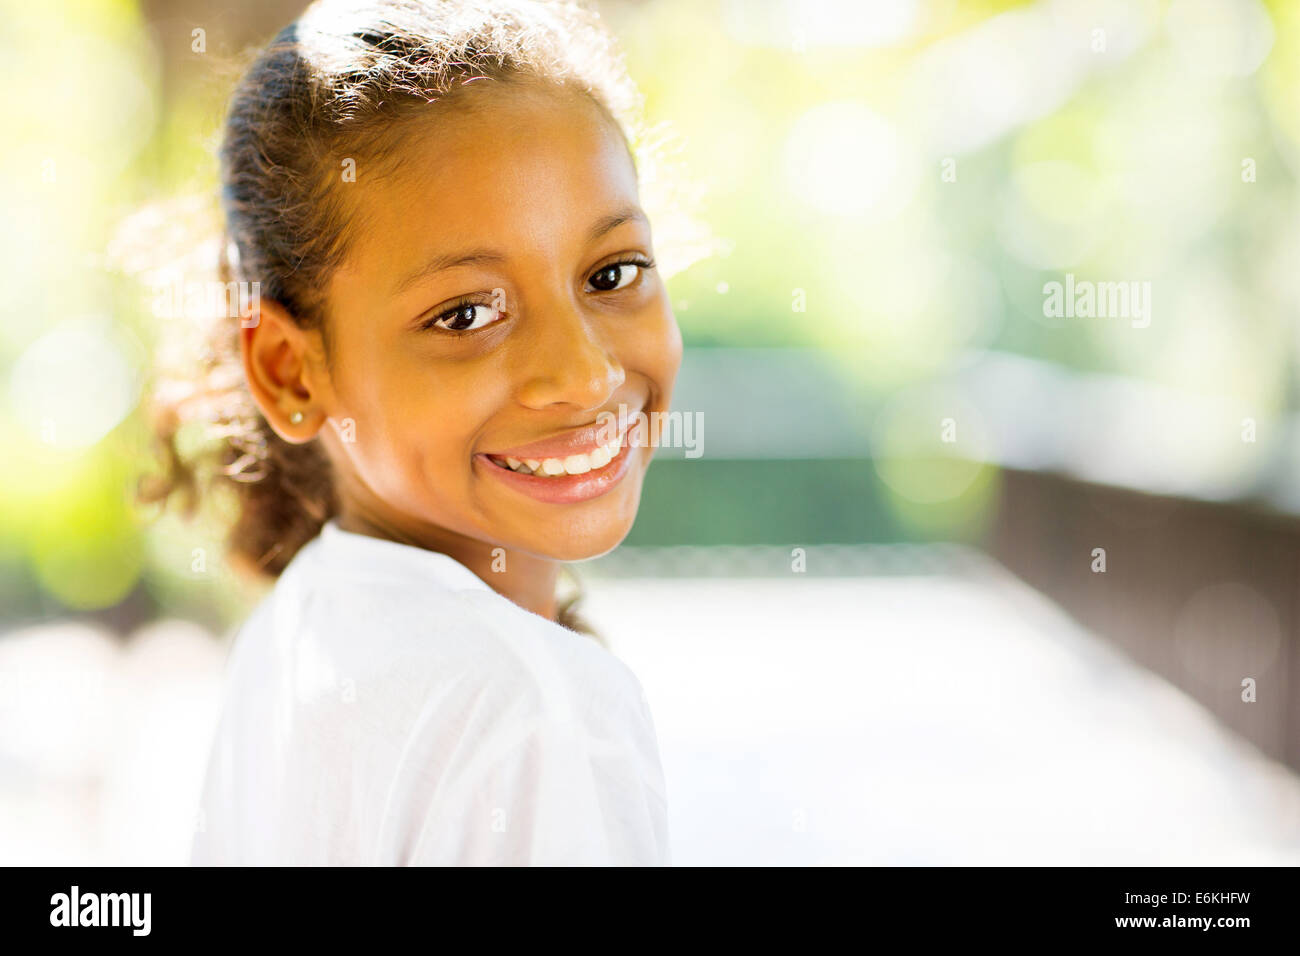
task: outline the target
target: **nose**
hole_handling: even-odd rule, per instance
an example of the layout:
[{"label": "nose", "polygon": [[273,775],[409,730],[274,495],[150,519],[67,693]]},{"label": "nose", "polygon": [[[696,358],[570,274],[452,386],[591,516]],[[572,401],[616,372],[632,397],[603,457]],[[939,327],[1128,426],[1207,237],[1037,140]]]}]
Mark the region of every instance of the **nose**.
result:
[{"label": "nose", "polygon": [[602,407],[625,380],[625,370],[610,349],[599,318],[586,315],[577,302],[556,296],[529,317],[530,333],[523,345],[527,356],[517,393],[518,400],[527,407],[541,409],[556,405],[569,405],[583,410]]}]

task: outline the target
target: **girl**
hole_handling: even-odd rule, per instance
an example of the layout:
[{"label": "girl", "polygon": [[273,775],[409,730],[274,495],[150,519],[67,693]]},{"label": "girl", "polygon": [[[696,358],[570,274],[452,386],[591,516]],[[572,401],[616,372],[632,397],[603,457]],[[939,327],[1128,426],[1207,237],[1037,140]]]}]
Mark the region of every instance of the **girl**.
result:
[{"label": "girl", "polygon": [[[215,413],[226,439],[224,471],[239,493],[230,557],[279,579],[236,637],[192,855],[201,864],[668,864],[665,786],[650,712],[636,676],[593,639],[556,595],[559,565],[611,551],[631,529],[655,437],[611,433],[606,423],[669,410],[682,342],[656,262],[629,139],[637,97],[596,17],[571,3],[390,1],[365,9],[318,2],[263,50],[232,98],[221,153],[222,194],[228,240],[224,280],[259,284],[261,305],[228,322],[226,344],[213,351],[206,397],[230,400]],[[164,405],[164,436],[171,440],[185,413]]]}]

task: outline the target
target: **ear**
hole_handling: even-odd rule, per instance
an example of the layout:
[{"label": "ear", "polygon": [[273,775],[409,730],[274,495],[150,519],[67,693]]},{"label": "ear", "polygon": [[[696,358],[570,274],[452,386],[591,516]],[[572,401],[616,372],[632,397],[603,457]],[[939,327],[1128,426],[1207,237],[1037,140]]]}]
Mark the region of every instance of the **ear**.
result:
[{"label": "ear", "polygon": [[325,407],[329,386],[322,339],[319,331],[301,328],[282,304],[263,298],[256,310],[241,320],[240,341],[243,367],[252,397],[275,433],[287,442],[299,444],[313,440],[328,417]]}]

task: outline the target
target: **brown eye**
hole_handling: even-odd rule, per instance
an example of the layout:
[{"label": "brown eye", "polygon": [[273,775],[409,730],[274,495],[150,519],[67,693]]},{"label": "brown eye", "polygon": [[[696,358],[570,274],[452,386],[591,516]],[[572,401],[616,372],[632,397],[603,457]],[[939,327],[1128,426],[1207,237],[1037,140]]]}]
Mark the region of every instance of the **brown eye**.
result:
[{"label": "brown eye", "polygon": [[440,314],[431,325],[435,327],[457,332],[474,330],[493,323],[501,317],[501,313],[489,305],[480,303],[465,303]]},{"label": "brown eye", "polygon": [[613,291],[626,286],[634,281],[639,272],[640,267],[633,263],[615,263],[602,268],[592,275],[588,281],[595,290],[603,292]]}]

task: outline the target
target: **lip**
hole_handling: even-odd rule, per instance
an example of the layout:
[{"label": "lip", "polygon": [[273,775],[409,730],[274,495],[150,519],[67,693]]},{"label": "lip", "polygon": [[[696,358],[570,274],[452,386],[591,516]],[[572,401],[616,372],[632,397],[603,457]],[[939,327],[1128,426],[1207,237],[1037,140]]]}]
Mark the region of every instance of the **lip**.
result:
[{"label": "lip", "polygon": [[[606,431],[606,425],[598,423],[573,430],[563,434],[531,443],[506,449],[492,451],[487,453],[498,458],[512,457],[520,460],[529,459],[563,458],[581,454],[589,454],[608,441],[603,442],[599,439]],[[629,424],[636,419],[636,415],[629,415],[628,420]]]},{"label": "lip", "polygon": [[[591,500],[605,494],[621,481],[629,469],[634,448],[627,443],[625,434],[618,454],[607,465],[580,475],[567,475],[551,477],[523,474],[497,464],[484,453],[476,453],[473,458],[490,474],[521,493],[545,503],[568,504]],[[525,449],[542,447],[542,443],[532,446],[520,446]],[[518,457],[512,449],[510,457]],[[546,457],[559,457],[549,453]],[[553,443],[546,447],[556,447]],[[534,457],[530,452],[526,457]],[[583,453],[576,451],[569,454]]]}]

